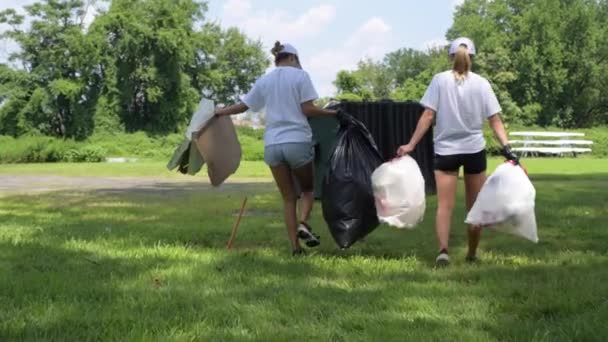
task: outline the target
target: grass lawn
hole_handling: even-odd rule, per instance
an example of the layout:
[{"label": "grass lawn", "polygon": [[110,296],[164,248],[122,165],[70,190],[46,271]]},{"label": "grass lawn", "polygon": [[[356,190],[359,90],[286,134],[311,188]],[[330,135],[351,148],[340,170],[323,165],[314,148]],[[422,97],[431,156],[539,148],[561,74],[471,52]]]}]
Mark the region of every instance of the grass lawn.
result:
[{"label": "grass lawn", "polygon": [[[462,202],[457,209],[451,244],[452,265],[446,269],[432,269],[436,248],[433,232],[435,197],[429,197],[425,222],[414,230],[398,230],[383,226],[345,253],[337,250],[323,222],[319,205],[312,221],[324,244],[305,259],[291,258],[276,191],[271,183],[250,183],[203,191],[163,190],[67,191],[29,195],[5,195],[0,198],[0,341],[30,340],[49,341],[123,340],[128,341],[428,341],[604,341],[608,333],[608,194],[608,160],[580,159],[546,159],[526,161],[537,190],[537,214],[540,244],[488,231],[481,242],[481,265],[467,265],[463,262],[466,242]],[[46,174],[100,176],[165,176],[163,163],[139,163],[135,164],[61,165],[0,165],[0,174]],[[243,220],[233,251],[224,250],[243,195],[250,195],[247,215]],[[267,172],[261,163],[245,163],[240,177],[267,177]]]},{"label": "grass lawn", "polygon": [[[72,177],[76,176],[105,177],[158,177],[186,180],[204,178],[205,168],[196,176],[182,175],[175,171],[167,171],[165,162],[153,161],[143,161],[134,163],[54,163],[32,164],[0,164],[0,175],[51,175]],[[544,174],[562,174],[599,173],[608,172],[608,160],[587,158],[539,159],[532,158],[522,161],[531,173]],[[240,178],[257,178],[272,177],[268,168],[262,161],[242,161],[237,172],[233,177]],[[493,170],[501,161],[497,158],[489,159],[489,170]]]}]

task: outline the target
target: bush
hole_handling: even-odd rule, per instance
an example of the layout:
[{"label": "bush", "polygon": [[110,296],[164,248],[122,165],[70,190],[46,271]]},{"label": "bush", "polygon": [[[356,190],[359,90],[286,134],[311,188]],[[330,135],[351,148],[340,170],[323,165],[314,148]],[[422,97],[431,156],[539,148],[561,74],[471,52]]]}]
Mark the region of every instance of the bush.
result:
[{"label": "bush", "polygon": [[94,145],[89,145],[83,147],[79,149],[72,149],[68,151],[64,156],[63,161],[72,162],[101,162],[105,160],[106,152],[102,147]]},{"label": "bush", "polygon": [[262,129],[256,129],[246,126],[237,126],[236,130],[239,137],[246,136],[253,138],[256,140],[263,141],[264,137],[264,132],[266,132]]},{"label": "bush", "polygon": [[256,140],[256,139],[246,135],[241,135],[239,138],[241,145],[243,155],[242,159],[248,161],[259,161],[264,159],[264,144],[262,140]]},{"label": "bush", "polygon": [[[156,160],[166,160],[170,159],[176,149],[182,142],[185,137],[182,133],[163,136],[151,136],[143,132],[137,132],[130,134],[125,133],[109,134],[97,134],[92,136],[88,142],[100,147],[107,151],[106,155],[113,157],[132,157]],[[259,130],[244,126],[237,126],[236,128],[243,152],[243,160],[252,161],[263,160],[263,140],[264,130]]]},{"label": "bush", "polygon": [[580,130],[585,133],[585,137],[582,139],[594,141],[591,147],[592,151],[591,155],[595,157],[602,158],[608,158],[608,126],[604,126],[602,127],[598,127],[587,129]]},{"label": "bush", "polygon": [[92,136],[88,141],[106,150],[108,156],[115,157],[133,157],[160,160],[170,159],[176,147],[181,143],[184,138],[184,134],[172,134],[164,136],[151,136],[143,132],[135,132],[137,133],[97,134]]},{"label": "bush", "polygon": [[[125,133],[111,134],[98,134],[91,137],[88,141],[78,142],[42,136],[26,136],[16,139],[9,136],[0,136],[0,163],[68,162],[102,162],[107,156],[116,157],[131,157],[167,161],[172,155],[175,149],[184,139],[184,134],[172,134],[164,136],[150,136],[142,132],[130,134]],[[248,127],[238,126],[237,130],[243,153],[242,159],[248,161],[258,161],[263,160],[264,150],[264,144],[263,140],[264,130],[258,130]],[[602,158],[608,158],[608,127],[597,127],[595,128],[575,130],[586,134],[584,138],[594,142],[591,157]],[[490,155],[500,155],[500,147],[491,130],[486,127],[484,133],[487,143],[487,150]],[[510,124],[506,131],[545,131],[552,130],[563,131],[563,129],[557,128],[524,127]]]},{"label": "bush", "polygon": [[54,138],[41,136],[30,136],[17,139],[4,136],[0,138],[0,163],[24,163],[63,162],[99,162],[105,160],[105,150],[97,146],[91,146],[84,143],[78,143],[72,140],[62,140]]}]

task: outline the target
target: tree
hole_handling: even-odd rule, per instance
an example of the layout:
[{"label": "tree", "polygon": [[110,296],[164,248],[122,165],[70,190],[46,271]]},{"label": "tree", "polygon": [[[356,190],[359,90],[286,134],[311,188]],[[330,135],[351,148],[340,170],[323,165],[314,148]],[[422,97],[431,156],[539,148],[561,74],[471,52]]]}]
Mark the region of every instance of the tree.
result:
[{"label": "tree", "polygon": [[375,62],[370,59],[366,59],[359,62],[357,70],[353,71],[342,71],[338,72],[336,80],[334,83],[338,91],[339,98],[351,100],[363,100],[388,99],[394,88],[394,81],[390,74],[390,72],[383,63]]},{"label": "tree", "polygon": [[108,102],[129,131],[140,130],[163,133],[174,131],[188,119],[203,90],[208,91],[214,100],[221,102],[231,101],[247,90],[257,76],[263,72],[268,62],[261,49],[260,43],[251,41],[235,29],[224,30],[212,23],[207,23],[199,30],[192,29],[203,17],[206,4],[188,0],[175,1],[114,0],[108,12],[94,23],[93,31],[106,38],[108,55],[102,67],[108,73],[107,86],[104,92]]},{"label": "tree", "polygon": [[607,64],[605,47],[607,42],[606,19],[606,1],[572,0],[565,1],[545,0],[468,0],[456,11],[454,23],[448,34],[449,40],[462,35],[471,37],[477,42],[480,73],[488,77],[495,87],[502,103],[506,103],[511,115],[519,122],[568,127],[588,126],[604,122],[608,108],[602,93],[606,90]]},{"label": "tree", "polygon": [[[92,117],[88,106],[98,84],[98,80],[93,69],[98,55],[93,44],[84,34],[81,19],[83,12],[83,2],[78,0],[53,1],[50,0],[24,7],[32,20],[28,30],[21,29],[24,18],[11,9],[3,11],[0,15],[0,23],[10,24],[11,29],[2,33],[0,37],[12,39],[19,44],[21,50],[10,55],[10,60],[21,62],[24,71],[15,71],[12,83],[16,88],[7,99],[0,114],[4,122],[10,122],[8,132],[16,135],[31,132],[67,137],[84,137],[92,132]],[[28,73],[27,78],[22,72]]]},{"label": "tree", "polygon": [[387,54],[384,59],[384,63],[387,67],[389,71],[394,77],[394,82],[399,85],[404,84],[408,79],[410,80],[416,78],[421,73],[429,68],[431,64],[431,58],[427,53],[409,48],[404,48]]},{"label": "tree", "polygon": [[24,25],[25,17],[10,9],[0,13],[0,23],[11,25],[0,37],[12,39],[21,49],[10,56],[11,60],[23,66],[18,71],[5,65],[0,67],[0,134],[20,135],[27,133],[35,133],[82,139],[96,131],[143,130],[152,133],[164,133],[173,132],[185,125],[204,89],[218,102],[227,102],[235,99],[249,88],[253,82],[267,68],[268,60],[259,42],[250,40],[236,29],[222,29],[216,24],[203,21],[207,3],[193,0],[113,0],[107,11],[100,13],[87,29],[82,20],[91,1],[69,0],[46,0],[25,7],[30,26]]}]

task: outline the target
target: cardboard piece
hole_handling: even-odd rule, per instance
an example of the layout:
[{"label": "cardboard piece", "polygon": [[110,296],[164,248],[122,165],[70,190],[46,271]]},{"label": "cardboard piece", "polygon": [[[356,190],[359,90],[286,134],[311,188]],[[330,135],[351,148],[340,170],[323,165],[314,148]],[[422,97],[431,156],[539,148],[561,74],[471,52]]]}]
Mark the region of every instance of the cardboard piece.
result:
[{"label": "cardboard piece", "polygon": [[207,165],[208,174],[210,181],[213,186],[219,186],[231,175],[235,173],[239,166],[242,154],[241,148],[235,128],[229,116],[212,117],[207,124],[198,134],[195,141],[199,151]]},{"label": "cardboard piece", "polygon": [[199,131],[204,128],[209,121],[214,117],[215,107],[214,102],[208,99],[202,98],[195,112],[192,117],[188,128],[185,134],[187,139],[194,140]]},{"label": "cardboard piece", "polygon": [[179,173],[193,175],[199,172],[204,164],[204,160],[195,143],[189,139],[185,138],[183,142],[178,146],[167,165],[167,169],[172,170],[177,168]]}]

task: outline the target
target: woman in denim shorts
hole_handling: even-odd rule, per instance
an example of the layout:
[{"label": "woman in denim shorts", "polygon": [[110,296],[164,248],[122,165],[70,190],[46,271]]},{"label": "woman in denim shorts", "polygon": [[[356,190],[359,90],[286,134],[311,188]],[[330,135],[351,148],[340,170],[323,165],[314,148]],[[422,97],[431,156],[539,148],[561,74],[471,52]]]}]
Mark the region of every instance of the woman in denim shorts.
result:
[{"label": "woman in denim shorts", "polygon": [[[240,103],[216,111],[217,116],[238,114],[248,110],[261,111],[265,106],[266,122],[266,129],[264,137],[265,147],[264,160],[269,166],[283,199],[284,216],[292,249],[294,255],[303,255],[304,251],[301,247],[299,239],[304,240],[307,246],[312,247],[319,245],[319,240],[307,223],[314,203],[313,185],[314,181],[312,131],[306,117],[336,115],[337,111],[318,108],[312,102],[319,97],[308,74],[301,68],[297,50],[291,45],[277,42],[271,51],[275,58],[276,68],[256,81],[253,87]],[[301,210],[299,220],[297,214],[298,187],[302,194]]]}]

